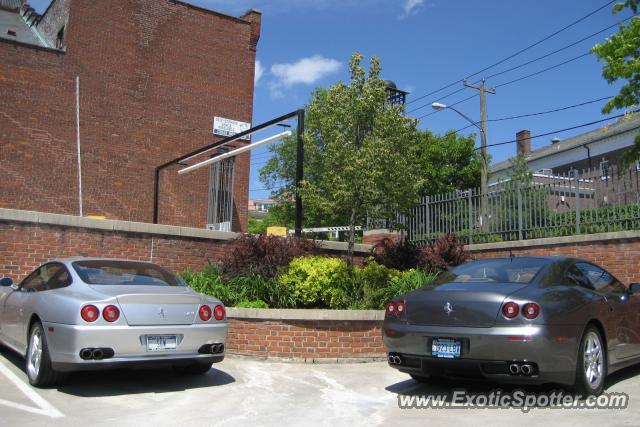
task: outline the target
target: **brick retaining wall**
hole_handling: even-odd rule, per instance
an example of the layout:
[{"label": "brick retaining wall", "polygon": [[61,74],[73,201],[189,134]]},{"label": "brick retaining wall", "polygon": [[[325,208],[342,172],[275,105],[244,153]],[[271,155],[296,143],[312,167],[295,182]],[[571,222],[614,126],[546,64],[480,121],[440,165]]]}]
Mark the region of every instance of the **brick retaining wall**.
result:
[{"label": "brick retaining wall", "polygon": [[258,357],[275,357],[307,362],[326,361],[358,361],[385,360],[385,354],[381,329],[384,312],[376,310],[298,310],[250,309],[228,308],[229,327],[227,349],[230,354]]},{"label": "brick retaining wall", "polygon": [[[119,258],[154,262],[175,272],[191,269],[197,271],[202,270],[207,264],[221,261],[232,249],[231,241],[241,234],[193,228],[110,220],[101,220],[65,215],[6,209],[0,209],[0,276],[10,276],[16,283],[42,263],[58,258],[80,256]],[[318,241],[323,253],[339,256],[345,256],[347,243]],[[356,262],[360,263],[369,254],[367,245],[356,245]]]}]

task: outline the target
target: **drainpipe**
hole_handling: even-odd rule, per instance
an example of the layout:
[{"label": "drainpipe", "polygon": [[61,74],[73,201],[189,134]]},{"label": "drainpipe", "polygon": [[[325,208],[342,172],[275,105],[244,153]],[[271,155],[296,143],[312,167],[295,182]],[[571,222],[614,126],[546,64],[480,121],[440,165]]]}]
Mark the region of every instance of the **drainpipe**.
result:
[{"label": "drainpipe", "polygon": [[77,153],[77,159],[79,199],[79,216],[82,217],[83,215],[83,208],[82,185],[82,177],[81,160],[80,137],[80,96],[79,92],[80,90],[80,81],[79,76],[76,76],[76,131]]},{"label": "drainpipe", "polygon": [[588,160],[589,168],[591,171],[592,167],[592,162],[590,149],[587,143],[583,146],[587,151],[588,155]]}]

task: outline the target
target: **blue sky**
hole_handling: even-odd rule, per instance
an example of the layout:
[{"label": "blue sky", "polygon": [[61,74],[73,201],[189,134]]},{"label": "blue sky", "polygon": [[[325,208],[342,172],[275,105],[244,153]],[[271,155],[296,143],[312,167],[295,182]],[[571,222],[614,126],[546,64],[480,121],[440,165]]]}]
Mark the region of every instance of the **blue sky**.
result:
[{"label": "blue sky", "polygon": [[[381,58],[384,78],[394,80],[398,87],[410,92],[407,109],[414,118],[432,112],[430,102],[454,103],[475,93],[470,88],[444,99],[440,97],[462,87],[461,82],[444,91],[414,102],[416,98],[478,71],[553,33],[568,24],[606,4],[607,0],[539,0],[535,1],[487,0],[191,0],[194,4],[237,16],[253,7],[263,12],[262,32],[257,55],[259,69],[254,102],[254,125],[304,106],[314,87],[321,85],[327,87],[336,81],[348,79],[347,66],[350,55],[357,50],[368,58],[374,55]],[[487,106],[489,119],[550,110],[616,94],[620,87],[607,84],[601,75],[601,65],[591,54],[551,71],[497,89],[497,95],[488,95]],[[517,131],[530,128],[533,136],[605,118],[600,111],[604,101],[562,112],[527,118],[488,123],[489,144],[514,139]],[[628,12],[612,15],[610,5],[584,21],[483,74],[490,75],[537,58],[601,30],[629,16]],[[616,27],[547,58],[519,69],[488,80],[488,86],[494,86],[566,61],[588,51],[590,47],[616,31]],[[468,122],[450,109],[420,119],[419,127],[441,133],[466,126]],[[259,148],[252,155],[251,198],[269,196],[258,179],[258,171],[267,159],[266,148]],[[601,124],[532,140],[533,149],[549,144],[554,135],[562,139],[605,125]],[[515,143],[490,149],[494,163],[515,155]],[[479,99],[474,98],[455,107],[473,119],[479,119]],[[43,11],[49,0],[31,0],[35,8]],[[474,131],[470,127],[461,133],[469,133]],[[482,78],[481,73],[470,80]]]}]

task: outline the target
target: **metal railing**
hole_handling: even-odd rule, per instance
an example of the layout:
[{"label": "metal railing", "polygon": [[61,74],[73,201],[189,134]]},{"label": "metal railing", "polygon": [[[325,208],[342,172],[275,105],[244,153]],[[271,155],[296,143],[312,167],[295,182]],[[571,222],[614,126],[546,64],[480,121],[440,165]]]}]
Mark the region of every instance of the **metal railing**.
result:
[{"label": "metal railing", "polygon": [[[640,229],[640,172],[637,164],[619,174],[616,166],[605,167],[581,171],[573,170],[560,174],[551,172],[533,174],[532,178],[525,183],[508,180],[489,185],[487,193],[481,195],[478,188],[457,191],[425,197],[408,215],[398,216],[392,225],[404,231],[409,240],[422,245],[445,233],[456,233],[470,243],[481,243]],[[370,226],[378,227],[391,225],[371,222]]]}]

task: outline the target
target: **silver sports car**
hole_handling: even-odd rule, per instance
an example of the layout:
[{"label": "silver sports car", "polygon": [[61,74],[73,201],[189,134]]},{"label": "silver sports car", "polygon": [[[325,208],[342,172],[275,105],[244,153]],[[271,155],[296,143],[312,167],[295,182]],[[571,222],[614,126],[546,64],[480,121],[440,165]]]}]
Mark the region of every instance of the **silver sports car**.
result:
[{"label": "silver sports car", "polygon": [[39,267],[17,285],[8,277],[0,278],[0,342],[25,356],[27,373],[30,383],[35,386],[53,385],[68,371],[158,364],[174,366],[177,370],[190,373],[205,373],[211,368],[211,364],[223,360],[227,333],[225,309],[219,300],[193,292],[179,277],[152,263],[110,259],[76,258],[49,262]]},{"label": "silver sports car", "polygon": [[419,381],[428,381],[430,376],[471,376],[505,382],[528,383],[555,383],[572,386],[579,392],[594,395],[601,393],[607,374],[640,361],[640,284],[636,283],[626,287],[611,274],[594,264],[582,260],[559,257],[512,257],[475,261],[459,266],[441,274],[431,283],[418,290],[396,298],[387,305],[383,331],[389,364]]}]

